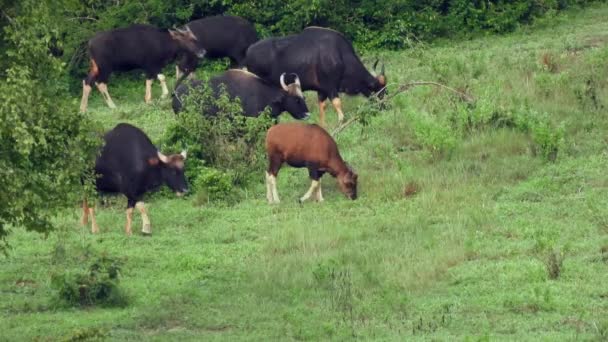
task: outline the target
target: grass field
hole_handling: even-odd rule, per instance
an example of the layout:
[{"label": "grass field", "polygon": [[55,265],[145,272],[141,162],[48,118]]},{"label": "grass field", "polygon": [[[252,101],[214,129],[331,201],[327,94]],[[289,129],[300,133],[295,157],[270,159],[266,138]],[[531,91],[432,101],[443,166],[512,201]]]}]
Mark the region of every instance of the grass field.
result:
[{"label": "grass field", "polygon": [[[306,170],[283,168],[277,181],[282,204],[270,207],[265,200],[264,170],[259,170],[259,183],[243,192],[244,199],[232,207],[217,202],[198,207],[191,197],[175,198],[160,193],[147,199],[153,230],[152,238],[124,236],[126,198],[117,198],[98,210],[99,235],[91,235],[88,227],[80,227],[78,206],[57,216],[58,231],[47,237],[15,228],[9,240],[13,247],[8,258],[0,259],[0,340],[253,340],[257,341],[280,340],[608,340],[608,148],[608,6],[604,5],[582,11],[571,12],[509,35],[417,46],[407,51],[378,53],[386,65],[389,84],[400,84],[415,80],[437,81],[474,95],[477,104],[468,105],[452,94],[434,87],[416,87],[394,98],[391,107],[365,126],[352,125],[336,137],[343,156],[358,170],[360,199],[350,202],[339,192],[335,180],[328,176],[323,179],[325,203],[295,203],[310,185]],[[100,253],[122,261],[120,286],[128,299],[124,307],[70,308],[59,304],[51,283],[52,275],[79,269]],[[92,92],[89,113],[109,128],[120,122],[133,122],[158,141],[167,125],[175,120],[168,100],[156,100],[152,106],[143,104],[143,82],[116,79],[108,87],[119,109],[107,110],[98,92]],[[366,102],[361,98],[343,98],[347,118]],[[308,93],[309,108],[317,110],[315,93]],[[135,214],[134,231],[138,231],[140,216]],[[327,114],[335,126],[335,111]],[[74,95],[75,110],[80,96]],[[364,55],[369,62],[376,56]]]}]

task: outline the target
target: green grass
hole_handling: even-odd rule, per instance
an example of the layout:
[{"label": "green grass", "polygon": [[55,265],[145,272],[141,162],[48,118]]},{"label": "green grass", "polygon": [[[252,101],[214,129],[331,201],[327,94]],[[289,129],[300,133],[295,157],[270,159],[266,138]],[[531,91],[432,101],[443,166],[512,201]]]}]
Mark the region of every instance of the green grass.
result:
[{"label": "green grass", "polygon": [[[295,200],[309,188],[306,170],[283,168],[277,181],[282,204],[270,207],[265,201],[264,170],[259,170],[259,183],[244,191],[245,199],[233,206],[214,204],[195,206],[193,199],[154,195],[147,200],[153,227],[153,237],[124,236],[126,199],[117,198],[97,211],[101,234],[95,236],[78,224],[78,209],[58,214],[58,231],[46,237],[15,228],[10,240],[13,247],[8,258],[0,260],[0,340],[69,340],[93,338],[116,340],[416,340],[606,340],[608,336],[608,190],[606,144],[608,93],[608,6],[600,6],[580,12],[573,12],[504,37],[491,36],[462,42],[443,42],[406,51],[381,53],[392,85],[415,80],[436,80],[475,95],[478,104],[472,109],[445,91],[421,86],[395,98],[390,109],[373,119],[368,127],[353,125],[337,137],[342,154],[360,173],[360,199],[348,202],[329,175],[323,181],[325,203],[298,205]],[[50,276],[79,267],[101,252],[123,261],[121,284],[130,301],[122,308],[67,308],[57,303]],[[143,104],[143,83],[117,77],[108,87],[119,109],[107,110],[96,91],[90,100],[90,113],[108,129],[118,122],[131,122],[143,128],[157,142],[174,118],[168,100],[158,100],[152,105]],[[542,121],[550,132],[564,131],[554,163],[542,155],[543,134],[520,123]],[[558,278],[549,277],[550,252],[564,257]],[[347,117],[366,101],[362,98],[343,98]],[[489,118],[494,112],[503,118],[515,118],[518,124],[500,124]],[[316,109],[316,95],[309,93],[309,106]],[[327,116],[334,125],[336,114],[330,110]],[[472,113],[467,122],[458,113]],[[135,232],[141,222],[135,215]]]}]

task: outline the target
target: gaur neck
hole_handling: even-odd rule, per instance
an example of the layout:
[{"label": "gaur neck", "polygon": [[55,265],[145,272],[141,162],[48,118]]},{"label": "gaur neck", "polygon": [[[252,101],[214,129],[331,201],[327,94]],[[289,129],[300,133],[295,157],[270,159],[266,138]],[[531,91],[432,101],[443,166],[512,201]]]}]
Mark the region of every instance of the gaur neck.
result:
[{"label": "gaur neck", "polygon": [[338,157],[330,161],[329,163],[327,172],[328,172],[334,177],[336,177],[342,174],[348,173],[349,171],[348,167],[347,166],[339,155],[338,156]]}]

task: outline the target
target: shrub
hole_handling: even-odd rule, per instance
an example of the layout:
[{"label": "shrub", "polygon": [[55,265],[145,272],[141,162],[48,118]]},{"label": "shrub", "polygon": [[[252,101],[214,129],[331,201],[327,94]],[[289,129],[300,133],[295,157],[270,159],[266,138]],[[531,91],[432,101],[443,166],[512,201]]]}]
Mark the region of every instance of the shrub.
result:
[{"label": "shrub", "polygon": [[128,303],[126,297],[119,287],[119,278],[121,266],[120,262],[112,258],[106,256],[102,256],[94,259],[86,269],[82,269],[67,271],[63,274],[53,275],[51,281],[52,287],[57,291],[58,301],[69,306],[78,306],[82,307],[89,306],[124,306]]},{"label": "shrub", "polygon": [[449,124],[436,117],[432,117],[424,113],[419,113],[411,112],[408,116],[414,131],[415,136],[420,144],[430,150],[434,157],[438,157],[449,156],[456,146],[459,134],[453,131]]},{"label": "shrub", "polygon": [[202,168],[194,183],[194,188],[196,195],[196,201],[198,205],[205,203],[215,201],[230,203],[234,202],[236,198],[236,190],[234,186],[234,178],[231,172],[223,172],[219,170],[211,168]]},{"label": "shrub", "polygon": [[[225,183],[229,178],[232,185],[246,186],[252,182],[259,181],[259,172],[265,168],[266,160],[264,145],[265,133],[272,123],[268,110],[259,117],[253,118],[243,116],[239,101],[231,100],[224,89],[217,98],[213,97],[209,89],[194,89],[183,100],[183,109],[174,125],[168,128],[164,141],[175,148],[187,147],[190,155],[187,168],[191,165],[195,165],[193,169],[188,171],[189,180],[195,185],[195,190],[204,191],[210,198],[230,198],[228,189],[216,182]],[[214,116],[203,114],[211,110],[218,111]]]},{"label": "shrub", "polygon": [[[0,19],[0,76],[3,80],[0,84],[0,187],[2,191],[0,198],[0,252],[9,227],[22,226],[27,229],[47,233],[54,228],[51,220],[58,212],[58,207],[71,206],[82,194],[81,178],[91,166],[100,138],[94,133],[97,129],[87,116],[80,114],[64,98],[67,88],[63,63],[50,54],[61,29],[51,16],[52,6],[45,2],[25,0],[6,6],[2,5],[4,15],[8,12],[15,16],[6,24]],[[18,8],[15,14],[10,12]]]}]

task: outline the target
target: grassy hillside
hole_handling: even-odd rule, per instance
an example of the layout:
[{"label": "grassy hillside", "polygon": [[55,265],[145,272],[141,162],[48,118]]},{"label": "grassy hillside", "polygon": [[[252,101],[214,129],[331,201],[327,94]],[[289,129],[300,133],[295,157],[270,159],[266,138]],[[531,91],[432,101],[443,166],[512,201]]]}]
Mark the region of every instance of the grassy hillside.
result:
[{"label": "grassy hillside", "polygon": [[[323,178],[325,203],[295,203],[309,186],[306,170],[282,169],[277,182],[282,204],[270,207],[265,201],[264,170],[259,170],[259,183],[244,192],[245,199],[232,207],[220,204],[196,205],[192,199],[155,195],[147,200],[153,227],[152,238],[123,235],[125,200],[119,197],[97,211],[102,234],[94,236],[78,225],[78,209],[60,214],[56,221],[61,230],[47,237],[15,229],[11,237],[12,250],[8,258],[0,260],[0,340],[140,339],[145,340],[408,340],[606,340],[608,336],[608,183],[606,176],[608,119],[608,6],[603,6],[567,15],[505,37],[491,36],[464,42],[447,42],[394,53],[379,53],[386,64],[389,82],[396,84],[417,80],[436,80],[476,96],[476,105],[467,104],[454,95],[433,87],[416,87],[394,98],[391,107],[364,127],[354,124],[337,137],[342,154],[359,171],[360,199],[350,202],[341,195],[333,178]],[[52,276],[84,266],[101,253],[122,262],[121,284],[128,301],[124,307],[74,309],[59,305],[51,285]],[[131,122],[141,127],[157,142],[174,118],[168,100],[158,100],[152,105],[143,105],[143,79],[136,83],[123,78],[111,83],[109,89],[119,109],[112,111],[103,106],[100,94],[94,91],[89,112],[109,129],[118,122]],[[343,98],[347,117],[366,101],[360,98]],[[316,109],[316,94],[309,93],[309,106]],[[335,113],[330,109],[328,116],[335,126]],[[136,214],[134,230],[141,223]]]}]

